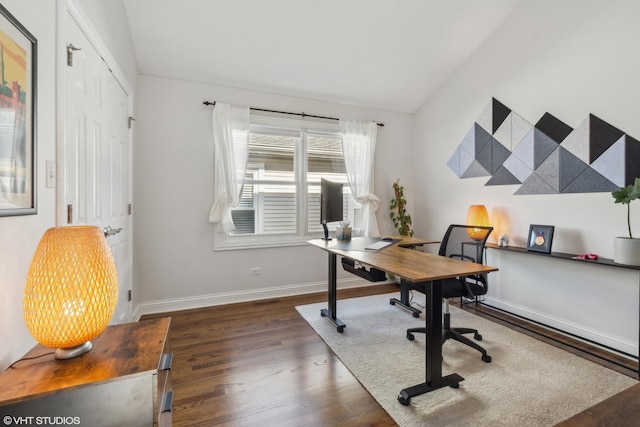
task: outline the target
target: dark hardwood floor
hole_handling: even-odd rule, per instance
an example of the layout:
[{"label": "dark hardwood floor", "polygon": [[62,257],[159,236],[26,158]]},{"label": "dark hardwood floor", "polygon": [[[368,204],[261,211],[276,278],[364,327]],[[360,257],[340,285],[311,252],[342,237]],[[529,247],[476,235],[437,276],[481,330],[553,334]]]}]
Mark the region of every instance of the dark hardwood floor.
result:
[{"label": "dark hardwood floor", "polygon": [[[172,382],[174,392],[173,415],[174,426],[211,426],[215,425],[242,426],[257,425],[304,426],[392,426],[396,424],[354,377],[295,310],[295,306],[326,301],[326,293],[311,294],[168,313],[172,317],[171,344],[173,353]],[[340,299],[397,291],[395,284],[338,291]],[[164,316],[154,315],[142,319]]]},{"label": "dark hardwood floor", "polygon": [[[173,352],[172,381],[174,391],[173,420],[175,426],[235,426],[258,425],[299,426],[396,426],[394,422],[343,365],[340,361],[295,310],[295,306],[326,301],[326,293],[317,293],[146,316],[142,319],[167,316],[172,316],[171,343]],[[474,304],[463,308],[528,334],[636,378],[631,367],[625,368],[596,356],[589,355],[585,350],[594,352],[590,345],[571,340],[549,331],[538,332],[521,320]],[[399,291],[397,285],[389,284],[337,291],[339,299]],[[607,352],[594,351],[609,356]]]}]

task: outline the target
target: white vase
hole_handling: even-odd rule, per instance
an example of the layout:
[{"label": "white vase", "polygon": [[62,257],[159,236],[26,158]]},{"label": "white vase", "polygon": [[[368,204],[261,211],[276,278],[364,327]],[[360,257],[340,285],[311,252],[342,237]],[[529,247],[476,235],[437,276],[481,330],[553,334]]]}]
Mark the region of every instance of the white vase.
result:
[{"label": "white vase", "polygon": [[614,262],[622,264],[640,266],[640,239],[636,238],[616,237],[614,240]]}]

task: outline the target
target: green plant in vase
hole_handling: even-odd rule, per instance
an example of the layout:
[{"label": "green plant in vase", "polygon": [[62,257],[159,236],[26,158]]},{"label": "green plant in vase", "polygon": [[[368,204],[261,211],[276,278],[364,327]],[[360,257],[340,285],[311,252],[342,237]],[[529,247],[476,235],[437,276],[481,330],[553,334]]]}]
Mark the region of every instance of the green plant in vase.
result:
[{"label": "green plant in vase", "polygon": [[629,237],[631,239],[633,238],[631,228],[630,205],[631,201],[635,200],[640,198],[640,178],[635,178],[634,184],[624,187],[622,187],[617,190],[612,192],[612,194],[615,203],[621,203],[627,205],[627,223],[628,227]]},{"label": "green plant in vase", "polygon": [[627,222],[629,237],[616,237],[614,240],[614,261],[617,263],[631,265],[640,265],[640,239],[632,237],[631,225],[630,204],[633,200],[640,199],[640,178],[635,178],[634,183],[625,187],[622,187],[611,193],[615,203],[627,204]]},{"label": "green plant in vase", "polygon": [[394,193],[395,197],[391,200],[389,208],[390,210],[390,217],[394,224],[400,235],[405,236],[413,236],[412,223],[411,216],[406,211],[406,206],[407,202],[404,196],[404,188],[399,185],[399,178],[393,185]]}]

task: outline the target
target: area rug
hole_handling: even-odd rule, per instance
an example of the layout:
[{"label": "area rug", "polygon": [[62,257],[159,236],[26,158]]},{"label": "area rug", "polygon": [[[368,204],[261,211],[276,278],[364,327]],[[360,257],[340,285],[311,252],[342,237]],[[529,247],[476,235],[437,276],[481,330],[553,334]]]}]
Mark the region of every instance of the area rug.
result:
[{"label": "area rug", "polygon": [[[389,304],[389,299],[397,294],[385,294],[337,301],[337,316],[347,325],[343,333],[339,333],[331,322],[320,316],[320,309],[326,307],[326,302],[296,307],[298,311],[359,381],[400,426],[551,426],[635,384],[633,379],[505,327],[455,307],[450,308],[452,326],[478,327],[483,339],[481,343],[492,358],[491,364],[483,362],[478,351],[451,340],[443,345],[442,375],[455,372],[465,378],[457,389],[446,387],[433,392],[412,398],[410,406],[404,406],[396,400],[400,390],[425,381],[425,334],[417,334],[414,341],[407,340],[404,333],[407,328],[424,326],[424,313],[418,320],[401,308]],[[424,305],[424,295],[418,294],[415,301]]]}]

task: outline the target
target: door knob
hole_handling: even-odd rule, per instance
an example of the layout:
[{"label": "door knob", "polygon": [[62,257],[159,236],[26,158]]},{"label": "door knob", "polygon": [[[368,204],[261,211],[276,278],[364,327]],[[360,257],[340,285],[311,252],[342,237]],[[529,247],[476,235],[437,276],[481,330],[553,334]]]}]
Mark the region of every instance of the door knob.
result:
[{"label": "door knob", "polygon": [[117,234],[123,230],[123,228],[120,228],[114,229],[110,226],[108,226],[103,229],[103,232],[106,238],[107,237],[112,236]]}]

